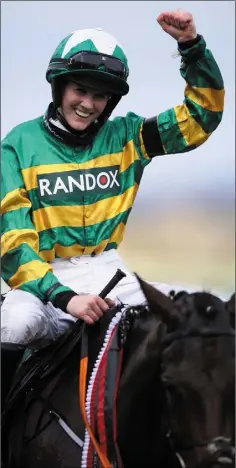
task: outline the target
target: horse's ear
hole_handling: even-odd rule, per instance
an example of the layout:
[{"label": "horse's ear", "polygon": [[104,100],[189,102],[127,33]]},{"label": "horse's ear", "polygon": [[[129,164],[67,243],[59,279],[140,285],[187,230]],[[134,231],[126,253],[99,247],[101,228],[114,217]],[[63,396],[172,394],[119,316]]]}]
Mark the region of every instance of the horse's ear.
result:
[{"label": "horse's ear", "polygon": [[235,329],[235,292],[226,303],[226,308],[228,312],[229,313],[231,326]]},{"label": "horse's ear", "polygon": [[161,319],[168,324],[172,320],[173,316],[173,302],[170,298],[160,291],[158,290],[135,274],[138,281],[149,306],[150,310],[155,314],[159,314]]}]

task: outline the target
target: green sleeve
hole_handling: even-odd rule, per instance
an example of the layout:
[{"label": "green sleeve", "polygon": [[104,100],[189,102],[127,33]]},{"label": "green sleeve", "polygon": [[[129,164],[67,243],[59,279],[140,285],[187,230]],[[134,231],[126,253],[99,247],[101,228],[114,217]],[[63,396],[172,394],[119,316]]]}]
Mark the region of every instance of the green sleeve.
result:
[{"label": "green sleeve", "polygon": [[18,155],[11,137],[6,137],[2,143],[1,184],[1,211],[2,215],[1,220],[1,255],[2,277],[10,288],[20,289],[31,293],[43,300],[53,300],[57,293],[70,290],[71,289],[60,284],[56,276],[53,274],[52,267],[39,256],[39,239],[38,234],[31,220],[31,203],[26,191],[20,168]]},{"label": "green sleeve", "polygon": [[164,151],[165,154],[170,154],[186,152],[194,149],[204,143],[221,122],[224,105],[224,86],[222,77],[217,64],[210,50],[206,49],[206,42],[201,36],[199,42],[188,49],[182,50],[178,49],[181,56],[181,63],[180,72],[186,83],[183,104],[179,105],[159,114],[157,118],[157,125]]}]

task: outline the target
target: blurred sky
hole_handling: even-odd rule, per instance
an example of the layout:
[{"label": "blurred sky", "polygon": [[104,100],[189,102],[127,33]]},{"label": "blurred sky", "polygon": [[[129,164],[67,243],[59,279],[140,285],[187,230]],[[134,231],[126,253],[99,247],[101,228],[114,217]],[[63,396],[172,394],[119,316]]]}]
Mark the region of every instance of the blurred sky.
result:
[{"label": "blurred sky", "polygon": [[233,1],[188,1],[136,1],[85,1],[1,1],[1,108],[2,138],[14,126],[23,121],[31,119],[43,114],[50,100],[50,87],[45,79],[45,72],[51,55],[62,38],[76,29],[100,27],[115,36],[123,46],[129,59],[131,73],[129,79],[130,93],[121,101],[112,116],[125,114],[132,111],[149,118],[183,101],[184,82],[179,73],[180,58],[172,58],[171,54],[176,50],[176,42],[164,32],[156,22],[156,18],[160,12],[179,8],[188,9],[194,16],[198,32],[202,34],[217,60],[224,79],[226,91],[225,110],[223,120],[217,130],[205,144],[193,152],[157,158],[146,168],[144,177],[141,185],[142,197],[154,199],[162,194],[173,197],[179,194],[186,194],[190,197],[202,192],[211,194],[220,199],[225,196],[230,198],[234,196],[234,146],[235,116],[234,112],[235,98],[234,94],[235,86],[235,5]]}]

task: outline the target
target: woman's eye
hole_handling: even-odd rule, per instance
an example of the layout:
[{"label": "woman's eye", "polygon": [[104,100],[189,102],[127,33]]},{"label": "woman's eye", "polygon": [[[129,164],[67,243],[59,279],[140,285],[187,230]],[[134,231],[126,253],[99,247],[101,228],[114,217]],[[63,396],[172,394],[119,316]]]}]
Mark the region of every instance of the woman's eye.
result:
[{"label": "woman's eye", "polygon": [[104,99],[105,100],[107,96],[104,94],[98,94],[94,97],[97,99]]},{"label": "woman's eye", "polygon": [[86,94],[86,91],[84,89],[80,88],[76,88],[76,91],[80,94]]}]

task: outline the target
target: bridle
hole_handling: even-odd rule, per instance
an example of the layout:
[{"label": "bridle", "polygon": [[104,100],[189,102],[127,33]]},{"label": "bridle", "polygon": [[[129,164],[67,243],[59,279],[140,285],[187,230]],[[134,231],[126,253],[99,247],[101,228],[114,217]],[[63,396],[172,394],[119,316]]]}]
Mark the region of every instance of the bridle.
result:
[{"label": "bridle", "polygon": [[192,444],[188,445],[175,445],[173,437],[170,430],[169,433],[166,435],[169,440],[170,445],[174,453],[180,464],[181,468],[186,468],[186,463],[184,460],[184,453],[188,451],[194,450],[196,448],[205,448],[208,452],[207,457],[203,459],[200,463],[196,465],[196,468],[209,468],[212,464],[216,463],[220,463],[224,462],[230,465],[233,461],[235,456],[235,450],[233,446],[233,439],[222,437],[217,437],[210,440]]},{"label": "bridle", "polygon": [[[196,468],[208,468],[215,463],[220,463],[224,462],[228,464],[233,464],[235,454],[235,450],[233,446],[233,437],[229,438],[222,436],[218,436],[209,440],[195,441],[190,443],[182,444],[176,443],[175,438],[171,431],[171,417],[166,392],[164,392],[166,401],[165,402],[167,412],[166,423],[166,436],[169,441],[172,450],[178,460],[181,468],[186,468],[186,463],[184,460],[184,453],[199,448],[205,448],[208,452],[207,457],[203,459],[200,463],[196,465]],[[181,331],[173,332],[168,334],[166,333],[162,341],[164,347],[178,340],[184,340],[195,337],[205,338],[220,337],[228,336],[234,338],[235,334],[234,330],[227,331],[223,332],[219,330],[206,330],[194,330],[187,332],[179,332]]]}]

